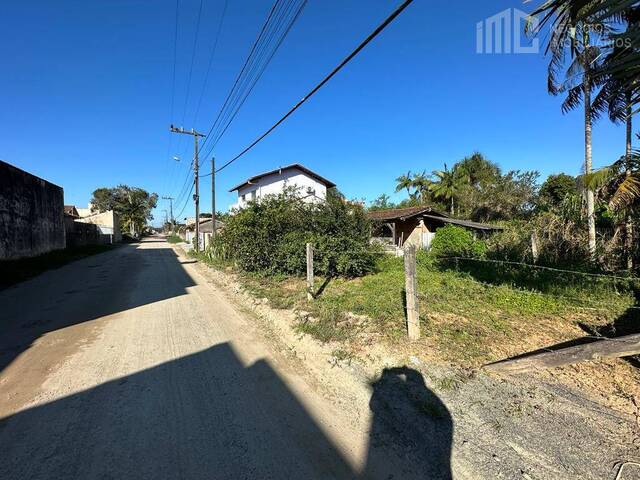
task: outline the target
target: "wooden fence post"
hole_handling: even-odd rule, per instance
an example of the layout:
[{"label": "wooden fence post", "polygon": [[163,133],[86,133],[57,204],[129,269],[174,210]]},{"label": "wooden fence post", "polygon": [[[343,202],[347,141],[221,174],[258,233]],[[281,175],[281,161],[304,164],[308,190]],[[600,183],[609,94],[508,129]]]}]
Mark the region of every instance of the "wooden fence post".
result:
[{"label": "wooden fence post", "polygon": [[417,281],[416,258],[416,247],[413,245],[407,245],[404,250],[405,284],[407,321],[408,335],[411,340],[417,340],[420,336],[420,329],[418,303]]},{"label": "wooden fence post", "polygon": [[533,263],[537,263],[539,255],[538,252],[538,246],[537,237],[535,232],[532,232],[531,237],[531,249],[532,253]]},{"label": "wooden fence post", "polygon": [[307,300],[309,301],[313,300],[314,280],[313,257],[313,247],[311,243],[306,243],[306,263],[307,271],[306,269],[307,277]]}]

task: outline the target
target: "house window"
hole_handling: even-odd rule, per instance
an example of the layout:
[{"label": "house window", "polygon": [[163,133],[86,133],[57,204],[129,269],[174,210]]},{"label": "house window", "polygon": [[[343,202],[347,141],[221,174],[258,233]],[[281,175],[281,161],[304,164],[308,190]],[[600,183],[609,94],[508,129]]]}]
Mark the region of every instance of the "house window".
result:
[{"label": "house window", "polygon": [[254,201],[255,201],[256,197],[256,192],[255,190],[251,192],[251,200]]},{"label": "house window", "polygon": [[314,188],[312,187],[308,187],[307,190],[307,194],[310,196],[315,196],[316,192]]},{"label": "house window", "polygon": [[246,200],[246,195],[244,194],[242,196],[241,194],[241,199],[244,203]]}]

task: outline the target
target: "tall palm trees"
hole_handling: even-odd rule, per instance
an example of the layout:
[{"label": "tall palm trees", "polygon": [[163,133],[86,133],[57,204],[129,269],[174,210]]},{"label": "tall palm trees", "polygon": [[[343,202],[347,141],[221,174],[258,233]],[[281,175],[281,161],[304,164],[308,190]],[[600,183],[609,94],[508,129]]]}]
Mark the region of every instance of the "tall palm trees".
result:
[{"label": "tall palm trees", "polygon": [[[551,93],[568,92],[567,98],[563,104],[563,112],[577,107],[582,100],[585,117],[585,154],[584,169],[587,180],[591,175],[591,123],[600,111],[608,110],[611,120],[626,122],[625,156],[628,166],[632,148],[631,143],[633,106],[640,103],[640,91],[637,87],[640,83],[640,28],[638,20],[637,2],[629,0],[545,0],[532,14],[541,16],[540,27],[550,23],[551,29],[546,52],[552,54],[549,69],[549,85]],[[593,189],[589,187],[593,182],[586,181],[587,215],[589,230],[589,249],[593,258],[595,251],[595,222]],[[558,73],[564,64],[566,53],[570,53],[571,61],[564,80],[558,83],[554,74]],[[632,249],[632,223],[627,213],[626,238],[627,253]],[[591,106],[591,95],[600,83],[605,85]],[[594,45],[592,36],[596,31],[603,46],[602,51]],[[626,21],[627,29],[621,32],[614,29]],[[628,268],[632,267],[631,255],[628,254]],[[631,169],[627,166],[625,174],[631,177]]]},{"label": "tall palm trees", "polygon": [[404,189],[406,189],[408,195],[411,196],[410,190],[413,186],[413,183],[411,171],[408,171],[407,174],[404,174],[396,178],[396,185],[395,192],[398,192]]},{"label": "tall palm trees", "polygon": [[462,190],[468,183],[468,177],[462,169],[453,167],[450,171],[445,163],[444,170],[437,170],[432,172],[436,180],[431,186],[431,191],[434,197],[445,201],[449,203],[450,213],[452,216],[455,212],[455,200]]},{"label": "tall palm trees", "polygon": [[[579,22],[572,27],[566,36],[562,36],[556,31],[552,34],[548,49],[551,55],[551,59],[548,69],[548,89],[551,94],[556,95],[566,92],[566,97],[562,105],[562,111],[565,113],[576,108],[582,103],[584,110],[584,169],[586,176],[592,172],[592,122],[597,116],[597,111],[592,108],[592,94],[597,87],[596,63],[600,55],[600,49],[592,44],[592,25],[585,22]],[[594,191],[587,187],[586,192],[587,222],[588,226],[588,246],[591,257],[595,260],[596,246],[595,214]],[[568,53],[571,60],[565,70],[565,59]]]}]

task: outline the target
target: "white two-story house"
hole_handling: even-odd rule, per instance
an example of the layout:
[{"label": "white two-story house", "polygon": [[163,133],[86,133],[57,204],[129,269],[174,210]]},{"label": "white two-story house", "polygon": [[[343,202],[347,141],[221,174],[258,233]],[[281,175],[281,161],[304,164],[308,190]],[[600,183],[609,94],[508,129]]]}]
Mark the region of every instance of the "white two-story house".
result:
[{"label": "white two-story house", "polygon": [[335,184],[300,164],[293,164],[254,176],[241,183],[229,190],[231,192],[238,191],[238,200],[229,209],[238,209],[242,208],[252,201],[256,201],[265,196],[283,193],[285,188],[292,187],[296,188],[300,196],[306,201],[323,201],[326,197],[327,189],[335,187]]}]

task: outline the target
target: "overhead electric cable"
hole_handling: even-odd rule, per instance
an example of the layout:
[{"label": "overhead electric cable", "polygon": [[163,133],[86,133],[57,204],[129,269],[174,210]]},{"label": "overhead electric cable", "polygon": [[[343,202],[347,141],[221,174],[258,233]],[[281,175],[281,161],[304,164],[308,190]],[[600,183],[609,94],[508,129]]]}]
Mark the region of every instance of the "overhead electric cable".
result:
[{"label": "overhead electric cable", "polygon": [[287,26],[282,36],[278,39],[275,47],[267,59],[264,66],[257,75],[255,79],[253,80],[246,93],[220,133],[215,136],[212,146],[214,149],[220,140],[232,123],[247,98],[250,94],[264,72],[265,68],[270,62],[286,36],[287,36],[293,25],[301,13],[307,2],[308,1],[304,0],[296,12],[291,22]]},{"label": "overhead electric cable", "polygon": [[277,7],[281,0],[276,0],[273,5],[262,27],[258,36],[254,42],[248,55],[240,71],[235,80],[233,85],[226,98],[212,125],[207,134],[207,137],[201,146],[203,151],[210,137],[211,133],[217,124],[224,110],[227,106],[230,99],[237,86],[237,85],[246,69],[249,62],[260,41],[263,36],[265,30]]},{"label": "overhead electric cable", "polygon": [[364,40],[336,67],[326,76],[306,95],[272,126],[261,135],[237,155],[217,169],[216,173],[222,170],[243,156],[287,119],[292,114],[310,98],[336,74],[379,34],[408,6],[414,1],[412,0],[406,0],[390,15]]},{"label": "overhead electric cable", "polygon": [[228,0],[225,0],[223,8],[214,41],[206,72],[205,77],[198,101],[193,124],[196,125],[198,119],[199,113],[208,82],[208,80],[218,44],[227,9],[228,5]]}]

